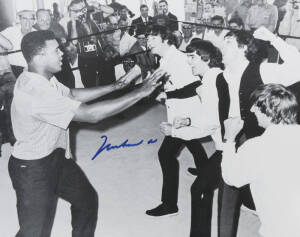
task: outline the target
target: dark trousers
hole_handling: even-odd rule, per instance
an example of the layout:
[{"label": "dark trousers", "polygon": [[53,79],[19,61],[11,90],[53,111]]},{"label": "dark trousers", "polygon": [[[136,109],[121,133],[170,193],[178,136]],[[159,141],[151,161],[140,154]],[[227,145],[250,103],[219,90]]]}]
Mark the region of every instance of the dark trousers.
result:
[{"label": "dark trousers", "polygon": [[111,62],[105,61],[103,57],[96,57],[92,58],[84,57],[79,56],[78,60],[78,64],[80,71],[82,82],[85,88],[89,88],[91,87],[107,85],[112,83],[116,81],[115,75],[115,71],[114,66]]},{"label": "dark trousers", "polygon": [[250,191],[249,184],[241,188],[237,188],[227,185],[223,180],[219,188],[218,207],[218,237],[235,237],[237,234],[238,225],[240,214],[240,208],[242,204],[255,211],[255,205]]},{"label": "dark trousers", "polygon": [[[13,92],[16,80],[16,79],[12,71],[0,76],[0,131],[0,158],[1,156],[1,145],[7,142],[9,142],[13,145],[15,142],[15,138],[13,132],[11,120],[11,105],[13,97]],[[1,109],[2,105],[4,107],[2,111]]]},{"label": "dark trousers", "polygon": [[191,187],[191,222],[190,237],[211,237],[211,221],[212,215],[213,199],[214,191],[219,185],[221,178],[221,167],[220,167],[222,155],[222,151],[216,151],[209,159],[204,167],[201,167],[198,175]]},{"label": "dark trousers", "polygon": [[71,159],[64,158],[64,149],[57,149],[45,158],[34,160],[23,160],[17,159],[12,156],[9,161],[8,167],[13,186],[16,192],[17,200],[17,207],[20,229],[15,237],[50,237],[58,199],[60,197],[71,203],[72,223],[72,237],[93,237],[97,222],[98,208],[98,197],[96,192],[89,182],[86,176],[76,163]]},{"label": "dark trousers", "polygon": [[184,146],[186,146],[193,156],[196,167],[198,169],[207,162],[208,158],[206,153],[200,141],[196,139],[188,141],[183,140],[178,138],[174,138],[169,136],[166,136],[163,141],[158,153],[160,163],[163,175],[163,180],[162,195],[161,199],[164,204],[172,206],[176,206],[178,199],[179,175],[179,163],[177,159],[179,153]]}]

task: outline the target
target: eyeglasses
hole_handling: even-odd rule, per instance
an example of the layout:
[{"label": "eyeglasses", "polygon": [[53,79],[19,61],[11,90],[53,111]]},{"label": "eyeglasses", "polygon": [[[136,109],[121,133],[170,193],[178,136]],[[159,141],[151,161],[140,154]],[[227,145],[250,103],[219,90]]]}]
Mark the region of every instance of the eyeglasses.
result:
[{"label": "eyeglasses", "polygon": [[80,9],[74,9],[76,10],[71,9],[70,11],[77,13],[82,12],[82,13],[86,13],[87,11],[87,7],[84,7]]}]

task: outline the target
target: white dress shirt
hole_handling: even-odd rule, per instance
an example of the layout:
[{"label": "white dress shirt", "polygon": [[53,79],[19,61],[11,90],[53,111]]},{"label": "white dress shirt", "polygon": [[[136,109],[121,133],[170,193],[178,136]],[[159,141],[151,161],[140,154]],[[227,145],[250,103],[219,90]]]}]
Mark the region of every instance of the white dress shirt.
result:
[{"label": "white dress shirt", "polygon": [[58,82],[54,76],[49,80],[38,74],[30,72],[23,72],[16,81],[11,109],[11,115],[13,131],[17,141],[14,145],[12,155],[17,158],[27,160],[40,159],[52,153],[57,148],[64,148],[66,151],[66,157],[70,158],[69,141],[69,135],[68,126],[75,114],[75,110],[80,106],[81,102],[73,100],[69,98],[70,89]]},{"label": "white dress shirt", "polygon": [[[160,67],[166,71],[170,76],[164,87],[165,92],[171,91],[182,88],[187,85],[199,80],[199,77],[193,76],[191,68],[188,64],[187,55],[178,50],[172,45],[161,59],[160,62]],[[198,96],[193,96],[193,97],[182,99],[172,98],[166,100],[167,114],[167,121],[172,124],[175,117],[193,117],[201,115],[201,106],[200,100]],[[178,133],[173,128],[172,133],[172,137],[178,137],[184,139],[190,131],[190,127],[186,127],[181,129],[180,133]]]},{"label": "white dress shirt", "polygon": [[194,117],[190,117],[191,121],[191,125],[187,127],[177,129],[173,129],[173,133],[187,140],[202,138],[211,135],[215,143],[217,149],[219,149],[218,145],[222,142],[221,130],[216,128],[220,128],[218,105],[219,100],[216,85],[216,81],[217,75],[223,71],[218,68],[210,68],[204,75],[202,79],[202,85],[197,88],[197,93],[200,99],[200,103],[199,107],[201,112],[199,113],[190,114]]},{"label": "white dress shirt", "polygon": [[300,231],[300,227],[299,223],[300,219],[300,171],[299,173],[300,161],[299,157],[300,151],[300,125],[271,125],[266,130],[262,136],[247,140],[239,149],[235,154],[235,143],[226,143],[224,147],[222,163],[222,174],[225,182],[236,187],[241,187],[250,183],[250,188],[261,223],[260,233],[265,237],[281,237],[285,236],[294,237],[299,236]]}]

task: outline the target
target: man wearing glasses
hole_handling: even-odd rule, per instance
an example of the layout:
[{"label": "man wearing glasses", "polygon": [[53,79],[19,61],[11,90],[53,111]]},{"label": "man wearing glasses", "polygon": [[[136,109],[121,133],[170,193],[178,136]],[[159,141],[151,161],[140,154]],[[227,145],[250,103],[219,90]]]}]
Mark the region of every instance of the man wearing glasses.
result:
[{"label": "man wearing glasses", "polygon": [[[19,25],[13,26],[7,28],[3,31],[0,33],[3,35],[12,43],[13,47],[12,51],[19,50],[20,50],[21,42],[22,38],[28,33],[35,30],[31,27],[34,25],[35,21],[35,12],[30,10],[23,10],[17,13],[18,18],[19,16],[20,23]],[[23,70],[27,65],[25,60],[21,52],[10,54],[8,56],[9,63],[11,64],[12,70],[15,76],[17,77],[21,74]]]},{"label": "man wearing glasses", "polygon": [[[102,85],[109,84],[115,80],[114,66],[106,60],[104,53],[104,49],[107,44],[102,37],[102,35],[97,35],[71,41],[77,46],[78,56],[78,63],[80,70],[82,81],[85,87],[93,87],[100,84]],[[70,15],[71,20],[68,22],[67,27],[68,38],[72,38],[82,37],[99,32],[100,30],[96,23],[92,20],[90,15],[88,12],[86,3],[82,0],[73,0],[70,4],[68,8]],[[99,82],[96,81],[100,75]]]}]

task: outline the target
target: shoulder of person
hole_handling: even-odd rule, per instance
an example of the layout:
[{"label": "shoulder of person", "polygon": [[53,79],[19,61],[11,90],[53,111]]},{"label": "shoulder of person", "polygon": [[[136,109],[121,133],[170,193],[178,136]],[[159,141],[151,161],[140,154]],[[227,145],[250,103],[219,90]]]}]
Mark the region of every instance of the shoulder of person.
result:
[{"label": "shoulder of person", "polygon": [[18,28],[18,26],[10,26],[4,29],[4,30],[0,32],[2,34],[7,34],[15,32]]},{"label": "shoulder of person", "polygon": [[169,12],[168,15],[169,18],[172,18],[177,19],[177,17],[173,14]]},{"label": "shoulder of person", "polygon": [[216,77],[216,86],[219,87],[227,84],[227,83],[226,81],[223,73],[225,72],[221,71]]},{"label": "shoulder of person", "polygon": [[142,21],[141,17],[138,17],[132,20],[132,22],[133,24],[138,23],[141,19]]}]

